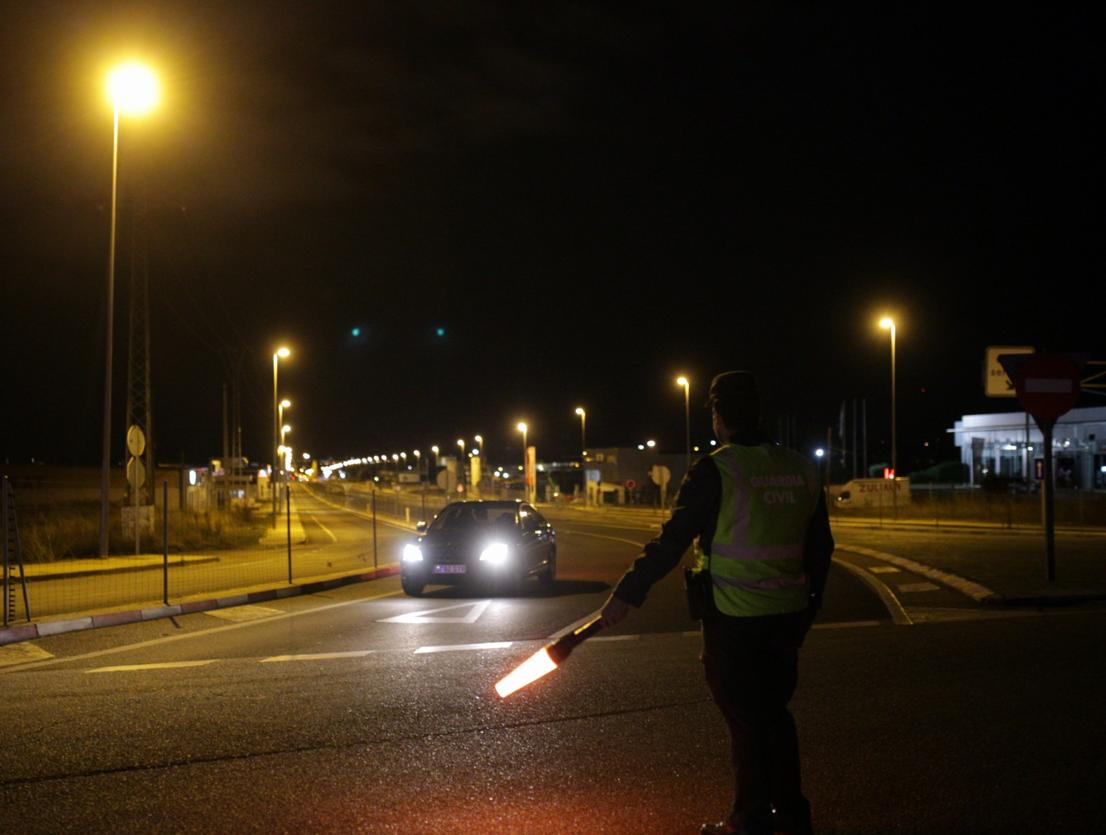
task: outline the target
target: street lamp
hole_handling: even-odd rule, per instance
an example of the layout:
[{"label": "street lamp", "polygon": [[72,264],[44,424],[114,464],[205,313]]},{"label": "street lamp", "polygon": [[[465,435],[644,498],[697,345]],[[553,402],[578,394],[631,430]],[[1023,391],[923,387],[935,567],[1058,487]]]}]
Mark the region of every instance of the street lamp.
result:
[{"label": "street lamp", "polygon": [[524,478],[524,493],[528,501],[530,496],[528,472],[526,467],[527,461],[527,433],[528,427],[526,423],[521,421],[516,424],[516,429],[522,433],[523,468]]},{"label": "street lamp", "polygon": [[459,470],[458,476],[460,484],[465,484],[465,465],[464,461],[465,453],[465,443],[464,439],[460,438],[455,442],[460,449],[460,454],[458,458]]},{"label": "street lamp", "polygon": [[686,453],[685,472],[690,472],[690,458],[691,454],[690,447],[690,401],[689,388],[690,384],[687,377],[681,375],[676,379],[676,383],[684,388],[685,400],[685,449]]},{"label": "street lamp", "polygon": [[114,283],[116,238],[119,131],[120,115],[133,116],[145,115],[156,106],[159,96],[158,81],[151,70],[135,62],[128,62],[117,67],[108,74],[107,93],[113,107],[113,148],[109,250],[107,277],[107,293],[105,343],[105,378],[103,412],[100,527],[99,536],[99,556],[106,557],[109,549],[108,499],[110,475],[111,414],[112,388]]},{"label": "street lamp", "polygon": [[[897,478],[897,447],[896,424],[896,324],[891,317],[883,317],[879,324],[882,329],[890,331],[891,365],[891,469],[893,478]],[[894,496],[896,491],[892,491]]]},{"label": "street lamp", "polygon": [[586,462],[586,410],[582,407],[577,407],[574,413],[580,417],[581,427],[581,441],[582,459]]},{"label": "street lamp", "polygon": [[[281,346],[272,354],[273,372],[273,417],[274,421],[273,444],[274,451],[279,444],[280,429],[282,421],[278,399],[278,368],[280,359],[287,359],[290,355],[290,349],[285,346]],[[279,462],[280,454],[278,451],[273,460],[273,468],[270,480],[270,486],[272,494],[273,518],[273,527],[275,528],[278,509],[278,499],[275,487],[279,470]]]}]

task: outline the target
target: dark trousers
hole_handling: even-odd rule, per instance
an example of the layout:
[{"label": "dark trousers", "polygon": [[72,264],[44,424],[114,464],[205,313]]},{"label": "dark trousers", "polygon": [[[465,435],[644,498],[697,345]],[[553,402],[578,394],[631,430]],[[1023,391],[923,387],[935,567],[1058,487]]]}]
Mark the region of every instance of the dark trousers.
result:
[{"label": "dark trousers", "polygon": [[745,618],[718,615],[703,620],[704,651],[703,658],[708,686],[730,729],[736,793],[730,819],[739,829],[743,827],[750,833],[773,833],[773,808],[777,825],[785,832],[810,832],[810,807],[802,792],[796,723],[787,707],[796,687],[798,650],[809,619],[805,612],[795,614]]}]

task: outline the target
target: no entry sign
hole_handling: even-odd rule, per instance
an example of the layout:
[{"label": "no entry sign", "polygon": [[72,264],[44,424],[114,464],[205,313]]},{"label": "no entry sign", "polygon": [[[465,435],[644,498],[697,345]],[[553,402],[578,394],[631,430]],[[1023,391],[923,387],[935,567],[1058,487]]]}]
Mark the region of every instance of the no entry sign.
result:
[{"label": "no entry sign", "polygon": [[1074,407],[1079,398],[1081,374],[1077,365],[1070,357],[1062,354],[1048,353],[1031,356],[1021,365],[1015,378],[1015,387],[1019,400],[1026,410],[1039,421],[1054,421]]}]

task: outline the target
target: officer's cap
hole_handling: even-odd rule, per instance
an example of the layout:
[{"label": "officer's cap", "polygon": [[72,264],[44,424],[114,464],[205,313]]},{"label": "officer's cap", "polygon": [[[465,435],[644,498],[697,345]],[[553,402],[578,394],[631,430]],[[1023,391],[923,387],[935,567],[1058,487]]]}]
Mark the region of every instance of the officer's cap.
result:
[{"label": "officer's cap", "polygon": [[757,407],[759,403],[759,395],[756,380],[753,374],[748,371],[736,370],[721,373],[714,377],[710,385],[708,399],[705,406],[726,409]]}]

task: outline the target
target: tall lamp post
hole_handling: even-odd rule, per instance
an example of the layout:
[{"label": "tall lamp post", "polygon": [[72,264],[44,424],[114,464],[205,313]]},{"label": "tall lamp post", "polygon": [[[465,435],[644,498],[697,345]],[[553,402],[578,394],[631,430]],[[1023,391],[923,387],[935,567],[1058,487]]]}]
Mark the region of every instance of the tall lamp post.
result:
[{"label": "tall lamp post", "polygon": [[280,466],[279,462],[281,454],[277,447],[283,445],[280,439],[280,429],[282,425],[278,395],[278,376],[279,360],[289,358],[291,349],[281,345],[272,355],[273,375],[273,447],[274,454],[272,471],[270,479],[270,490],[272,494],[273,526],[275,529],[278,510],[278,498],[276,488]]},{"label": "tall lamp post", "polygon": [[159,96],[157,79],[150,69],[131,61],[116,68],[108,75],[107,86],[108,95],[113,107],[113,146],[109,251],[107,275],[107,293],[105,343],[105,376],[102,437],[101,500],[99,542],[99,556],[106,557],[109,549],[109,521],[108,517],[110,473],[111,419],[113,348],[113,321],[117,204],[118,160],[120,115],[139,116],[146,114],[156,106]]},{"label": "tall lamp post", "polygon": [[460,454],[458,458],[459,468],[459,474],[458,472],[459,483],[466,484],[465,477],[465,442],[463,438],[460,438],[455,442],[460,449]]},{"label": "tall lamp post", "polygon": [[685,402],[685,473],[690,471],[690,458],[691,454],[690,435],[690,399],[689,388],[690,386],[689,379],[685,376],[680,375],[676,380],[677,385],[682,386],[684,390]]},{"label": "tall lamp post", "polygon": [[[882,329],[890,331],[891,369],[891,469],[893,478],[897,478],[898,473],[897,464],[897,447],[896,394],[896,324],[891,317],[883,317],[879,324]],[[892,490],[893,497],[897,494],[895,490]]]},{"label": "tall lamp post", "polygon": [[582,407],[577,407],[575,410],[575,414],[579,416],[581,425],[581,447],[582,459],[586,461],[586,410]]},{"label": "tall lamp post", "polygon": [[[484,459],[484,439],[482,435],[476,434],[474,439],[478,446],[478,455],[481,460],[479,464],[480,472],[480,481],[482,482],[486,465],[486,461]],[[479,488],[480,484],[475,485]]]},{"label": "tall lamp post", "polygon": [[524,494],[528,502],[530,498],[530,488],[527,469],[527,433],[528,427],[525,422],[517,422],[516,429],[522,433],[523,470],[524,476]]}]

